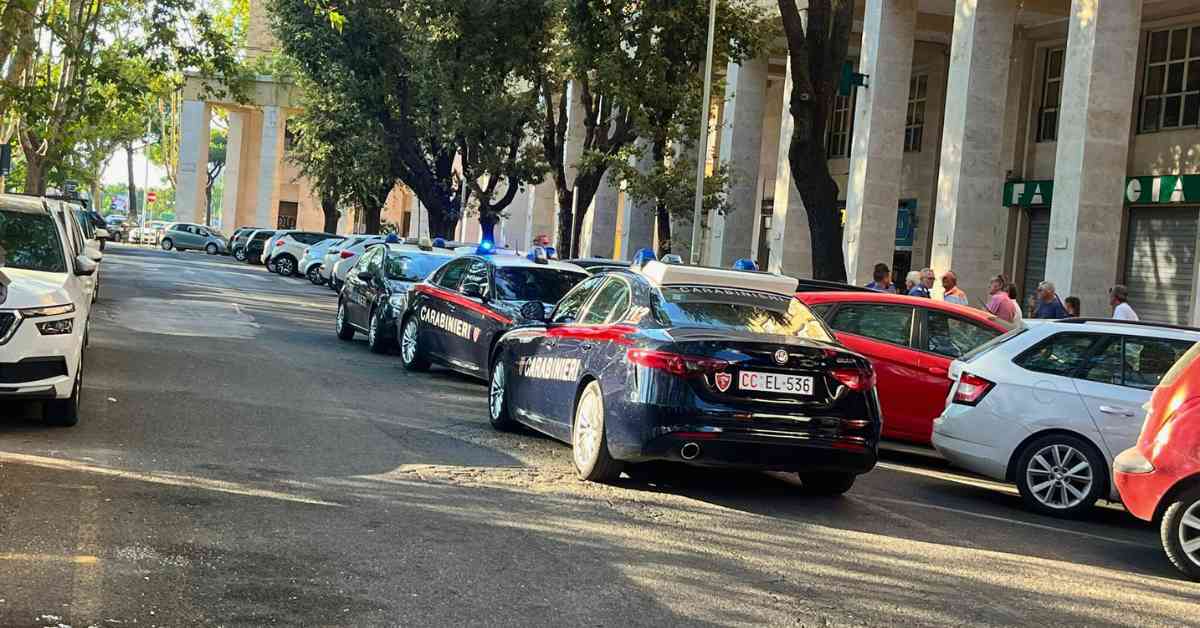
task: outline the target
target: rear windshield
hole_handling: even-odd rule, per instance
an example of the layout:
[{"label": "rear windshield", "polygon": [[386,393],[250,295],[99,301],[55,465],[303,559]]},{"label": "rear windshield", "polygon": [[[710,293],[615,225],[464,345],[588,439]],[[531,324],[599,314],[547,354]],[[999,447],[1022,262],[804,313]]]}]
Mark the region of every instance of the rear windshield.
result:
[{"label": "rear windshield", "polygon": [[385,275],[388,280],[414,282],[421,281],[444,263],[452,258],[448,256],[420,255],[408,255],[392,253],[387,256],[385,264]]},{"label": "rear windshield", "polygon": [[500,300],[539,301],[546,303],[556,303],[576,284],[590,275],[550,268],[504,267],[496,269],[495,280],[497,296]]},{"label": "rear windshield", "polygon": [[1022,326],[1009,331],[994,338],[984,343],[965,353],[957,359],[964,362],[970,362],[980,357],[996,347],[1025,332],[1027,328]]},{"label": "rear windshield", "polygon": [[53,219],[49,215],[6,211],[0,211],[0,259],[5,267],[47,272],[65,273],[67,269],[61,241]]},{"label": "rear windshield", "polygon": [[251,239],[254,240],[265,240],[271,238],[274,234],[274,232],[256,232]]},{"label": "rear windshield", "polygon": [[662,288],[663,299],[657,303],[655,315],[664,326],[713,328],[757,333],[803,337],[824,342],[834,342],[831,334],[811,310],[796,298],[746,290],[700,286],[675,286]]}]

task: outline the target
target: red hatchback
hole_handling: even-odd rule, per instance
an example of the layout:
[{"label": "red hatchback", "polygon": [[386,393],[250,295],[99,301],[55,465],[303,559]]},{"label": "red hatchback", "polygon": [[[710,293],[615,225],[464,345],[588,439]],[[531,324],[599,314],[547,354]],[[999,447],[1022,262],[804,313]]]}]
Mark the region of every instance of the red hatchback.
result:
[{"label": "red hatchback", "polygon": [[1197,344],[1180,358],[1159,383],[1147,405],[1148,412],[1137,445],[1121,453],[1114,461],[1114,479],[1126,508],[1136,517],[1149,521],[1161,519],[1161,541],[1168,556],[1175,566],[1194,579],[1200,580],[1200,358],[1200,344]]},{"label": "red hatchback", "polygon": [[871,360],[877,375],[877,389],[883,413],[883,437],[923,445],[930,445],[933,421],[943,411],[952,382],[948,377],[950,362],[1007,331],[1011,328],[986,311],[924,298],[874,292],[807,292],[796,296],[827,322],[841,343]]}]

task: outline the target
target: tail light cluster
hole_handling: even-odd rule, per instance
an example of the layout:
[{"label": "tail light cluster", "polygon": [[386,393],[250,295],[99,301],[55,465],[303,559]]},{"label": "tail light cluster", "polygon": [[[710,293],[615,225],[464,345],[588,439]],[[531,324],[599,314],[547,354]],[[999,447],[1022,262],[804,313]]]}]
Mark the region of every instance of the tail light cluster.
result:
[{"label": "tail light cluster", "polygon": [[858,392],[869,390],[875,386],[875,375],[873,370],[856,368],[850,368],[840,367],[835,368],[830,371],[831,376],[848,389]]},{"label": "tail light cluster", "polygon": [[283,246],[284,244],[284,240],[282,239],[275,241],[275,246]]},{"label": "tail light cluster", "polygon": [[964,372],[960,377],[952,402],[964,405],[974,406],[981,402],[986,395],[996,384],[979,376]]},{"label": "tail light cluster", "polygon": [[339,253],[341,259],[345,259],[353,256],[355,254],[354,253],[348,250],[344,250]]},{"label": "tail light cluster", "polygon": [[648,368],[663,370],[673,375],[684,377],[711,374],[726,369],[731,363],[724,360],[703,357],[683,355],[669,352],[645,349],[629,349],[626,354],[629,362]]}]

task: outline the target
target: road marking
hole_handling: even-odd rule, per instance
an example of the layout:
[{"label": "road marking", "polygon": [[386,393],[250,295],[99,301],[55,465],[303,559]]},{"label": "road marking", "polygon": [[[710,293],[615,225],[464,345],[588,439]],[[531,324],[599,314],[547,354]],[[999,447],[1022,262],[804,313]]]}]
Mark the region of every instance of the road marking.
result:
[{"label": "road marking", "polygon": [[123,479],[134,480],[170,486],[205,490],[250,497],[259,497],[312,505],[340,507],[344,505],[314,498],[247,486],[242,484],[187,475],[131,471],[98,466],[70,460],[40,456],[5,452],[0,452],[0,462],[9,462],[59,470],[82,472]]},{"label": "road marking", "polygon": [[912,474],[972,486],[991,489],[1018,495],[1019,491],[1013,486],[1008,484],[990,480],[965,476],[949,472],[945,472],[893,463],[880,462],[875,466],[888,470]]},{"label": "road marking", "polygon": [[37,562],[63,562],[81,565],[96,565],[99,561],[98,557],[90,555],[69,555],[65,556],[61,555],[25,553],[0,553],[0,561]]}]

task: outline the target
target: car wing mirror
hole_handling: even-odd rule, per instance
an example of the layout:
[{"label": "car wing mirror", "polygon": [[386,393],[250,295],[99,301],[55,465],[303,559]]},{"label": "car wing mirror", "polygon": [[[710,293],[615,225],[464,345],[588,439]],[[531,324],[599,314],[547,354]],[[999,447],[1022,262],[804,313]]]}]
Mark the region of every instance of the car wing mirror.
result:
[{"label": "car wing mirror", "polygon": [[370,283],[374,278],[374,274],[368,271],[364,271],[357,273],[357,278],[362,281]]},{"label": "car wing mirror", "polygon": [[95,230],[96,238],[99,239],[106,240],[111,238],[111,234],[107,229],[103,228],[98,228]]},{"label": "car wing mirror", "polygon": [[103,259],[103,254],[98,249],[91,247],[85,247],[84,251],[84,255],[88,258],[94,262],[99,262]]},{"label": "car wing mirror", "polygon": [[530,301],[522,305],[520,312],[522,318],[532,321],[542,322],[546,322],[547,318],[544,306],[541,302],[535,301]]},{"label": "car wing mirror", "polygon": [[483,299],[483,295],[482,290],[479,284],[471,283],[464,283],[461,289],[463,295],[470,298],[478,298]]},{"label": "car wing mirror", "polygon": [[78,276],[89,276],[94,274],[98,267],[97,262],[87,255],[80,255],[75,258],[75,274]]}]

